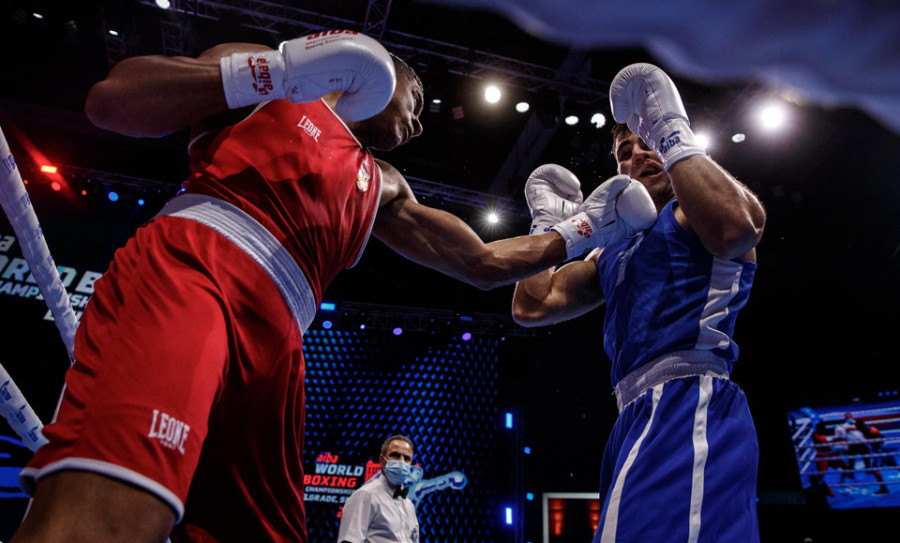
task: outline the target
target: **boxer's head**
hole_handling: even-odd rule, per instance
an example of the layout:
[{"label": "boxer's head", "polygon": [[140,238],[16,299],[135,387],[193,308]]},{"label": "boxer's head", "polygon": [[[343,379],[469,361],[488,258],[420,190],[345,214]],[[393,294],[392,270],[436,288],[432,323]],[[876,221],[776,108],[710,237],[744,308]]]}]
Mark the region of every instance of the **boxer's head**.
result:
[{"label": "boxer's head", "polygon": [[422,125],[419,119],[424,106],[424,95],[422,82],[413,69],[398,57],[392,54],[396,75],[396,85],[394,93],[389,103],[380,113],[368,119],[347,124],[364,146],[374,149],[388,151],[406,143],[422,133]]}]

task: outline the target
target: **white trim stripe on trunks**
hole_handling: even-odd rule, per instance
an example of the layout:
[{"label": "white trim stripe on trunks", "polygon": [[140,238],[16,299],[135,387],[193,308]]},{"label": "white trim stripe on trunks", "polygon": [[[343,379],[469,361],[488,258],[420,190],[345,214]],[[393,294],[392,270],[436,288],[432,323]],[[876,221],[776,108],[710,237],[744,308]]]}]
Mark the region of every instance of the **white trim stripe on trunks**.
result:
[{"label": "white trim stripe on trunks", "polygon": [[269,231],[254,219],[232,204],[210,196],[195,194],[184,194],[169,201],[157,216],[166,215],[194,220],[209,227],[225,237],[256,261],[272,279],[282,294],[293,315],[302,335],[313,321],[316,311],[315,300],[311,289],[302,271],[288,252]]},{"label": "white trim stripe on trunks", "polygon": [[703,350],[685,350],[670,353],[659,357],[630,372],[615,385],[615,392],[619,413],[623,411],[625,407],[651,388],[672,379],[702,375],[723,378],[729,378],[728,366],[724,360],[712,352]]}]

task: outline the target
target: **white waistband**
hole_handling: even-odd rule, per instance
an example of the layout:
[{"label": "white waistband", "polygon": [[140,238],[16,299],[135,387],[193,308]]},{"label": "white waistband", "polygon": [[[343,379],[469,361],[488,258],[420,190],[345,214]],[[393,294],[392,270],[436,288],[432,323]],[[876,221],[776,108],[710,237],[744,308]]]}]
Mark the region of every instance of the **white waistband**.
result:
[{"label": "white waistband", "polygon": [[615,392],[619,413],[623,411],[625,407],[650,388],[673,379],[693,376],[706,375],[723,378],[728,378],[729,374],[727,363],[721,358],[710,351],[702,350],[685,350],[671,353],[661,356],[641,366],[624,377],[615,386]]},{"label": "white waistband", "polygon": [[313,293],[302,271],[288,252],[267,229],[254,219],[232,204],[210,196],[195,194],[183,194],[169,201],[158,214],[190,219],[209,227],[228,239],[262,266],[281,292],[294,317],[302,335],[306,331],[315,316],[316,306]]}]

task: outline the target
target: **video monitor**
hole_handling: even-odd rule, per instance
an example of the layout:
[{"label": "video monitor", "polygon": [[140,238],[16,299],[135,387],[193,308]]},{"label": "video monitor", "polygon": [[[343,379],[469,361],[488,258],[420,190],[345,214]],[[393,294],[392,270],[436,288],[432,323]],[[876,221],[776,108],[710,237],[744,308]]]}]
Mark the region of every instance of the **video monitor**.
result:
[{"label": "video monitor", "polygon": [[900,473],[897,462],[900,455],[900,399],[895,392],[870,401],[856,401],[815,406],[805,406],[789,411],[788,416],[801,484],[808,497],[824,502],[832,509],[852,509],[894,507],[900,506]]}]

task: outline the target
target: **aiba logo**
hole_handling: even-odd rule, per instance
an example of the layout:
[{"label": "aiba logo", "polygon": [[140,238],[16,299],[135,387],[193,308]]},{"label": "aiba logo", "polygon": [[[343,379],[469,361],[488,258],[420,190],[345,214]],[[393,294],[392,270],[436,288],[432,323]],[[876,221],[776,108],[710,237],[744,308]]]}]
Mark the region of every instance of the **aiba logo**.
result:
[{"label": "aiba logo", "polygon": [[176,450],[183,455],[185,452],[184,445],[189,434],[190,430],[190,426],[179,420],[154,408],[150,431],[147,437],[158,439],[163,447]]},{"label": "aiba logo", "polygon": [[252,86],[256,94],[262,96],[267,96],[274,90],[274,86],[267,59],[263,57],[259,57],[249,56],[247,61],[251,72],[251,77],[253,81]]},{"label": "aiba logo", "polygon": [[675,131],[670,134],[660,139],[660,149],[662,153],[666,153],[676,145],[680,143],[680,136],[679,138],[680,131]]},{"label": "aiba logo", "polygon": [[572,221],[575,225],[577,234],[583,237],[588,238],[593,234],[593,230],[590,225],[586,220],[580,219],[572,219]]}]

